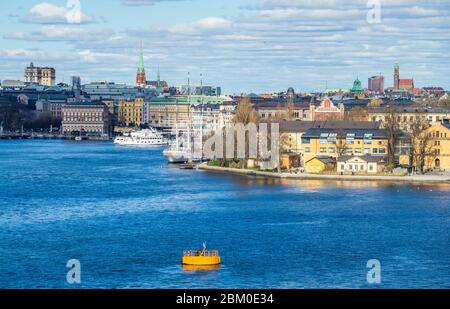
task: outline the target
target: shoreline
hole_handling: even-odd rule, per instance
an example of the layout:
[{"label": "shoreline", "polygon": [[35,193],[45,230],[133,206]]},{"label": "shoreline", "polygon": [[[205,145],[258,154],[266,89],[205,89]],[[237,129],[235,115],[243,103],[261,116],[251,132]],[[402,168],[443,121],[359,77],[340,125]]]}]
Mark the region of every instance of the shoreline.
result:
[{"label": "shoreline", "polygon": [[224,167],[208,166],[206,162],[199,165],[199,169],[211,172],[216,172],[234,174],[249,176],[258,176],[283,179],[313,180],[349,181],[375,181],[392,182],[415,183],[450,183],[450,176],[432,175],[395,176],[385,176],[355,175],[333,175],[311,174],[294,174],[270,172],[258,171]]}]

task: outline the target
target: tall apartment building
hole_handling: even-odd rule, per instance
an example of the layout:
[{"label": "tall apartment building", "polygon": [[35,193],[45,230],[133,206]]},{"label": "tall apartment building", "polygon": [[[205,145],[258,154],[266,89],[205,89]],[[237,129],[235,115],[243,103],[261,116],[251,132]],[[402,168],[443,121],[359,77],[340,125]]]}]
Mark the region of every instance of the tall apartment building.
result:
[{"label": "tall apartment building", "polygon": [[27,82],[36,83],[40,85],[50,86],[54,86],[55,85],[56,77],[56,72],[54,68],[48,67],[38,67],[33,65],[35,64],[31,63],[30,64],[25,70],[24,75],[24,81]]}]

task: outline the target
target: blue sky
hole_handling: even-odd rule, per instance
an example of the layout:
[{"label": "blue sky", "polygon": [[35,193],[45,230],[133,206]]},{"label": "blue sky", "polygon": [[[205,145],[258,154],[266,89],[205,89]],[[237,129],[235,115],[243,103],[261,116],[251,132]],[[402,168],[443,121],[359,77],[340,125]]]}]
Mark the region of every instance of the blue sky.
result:
[{"label": "blue sky", "polygon": [[367,77],[382,73],[386,78],[386,86],[391,86],[394,62],[400,62],[401,78],[414,77],[416,86],[441,86],[450,90],[450,0],[380,0],[380,22],[371,22],[367,18],[377,0],[80,0],[82,14],[78,24],[67,18],[68,6],[77,0],[17,0],[3,2],[0,17],[0,79],[21,79],[24,67],[32,61],[37,65],[56,67],[58,81],[68,81],[71,75],[80,75],[84,83],[99,80],[134,83],[140,42],[143,42],[148,79],[154,79],[159,66],[163,78],[173,85],[186,84],[187,72],[191,72],[191,78],[197,83],[202,72],[206,84],[221,85],[227,93],[280,91],[292,86],[298,91],[322,90],[326,86],[336,88],[350,88],[356,76],[367,86]]}]

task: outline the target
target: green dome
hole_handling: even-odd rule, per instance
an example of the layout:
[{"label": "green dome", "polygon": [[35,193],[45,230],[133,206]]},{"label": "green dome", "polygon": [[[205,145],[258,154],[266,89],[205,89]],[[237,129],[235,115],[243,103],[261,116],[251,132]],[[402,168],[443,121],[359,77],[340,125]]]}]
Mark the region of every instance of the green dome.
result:
[{"label": "green dome", "polygon": [[354,81],[352,89],[353,94],[354,93],[360,93],[364,92],[364,89],[362,87],[361,82],[358,78]]}]

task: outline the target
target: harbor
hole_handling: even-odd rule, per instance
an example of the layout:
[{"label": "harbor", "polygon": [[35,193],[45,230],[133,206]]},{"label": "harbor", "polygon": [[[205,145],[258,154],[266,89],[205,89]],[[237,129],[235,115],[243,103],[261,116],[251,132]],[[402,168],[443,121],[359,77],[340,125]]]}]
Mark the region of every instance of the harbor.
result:
[{"label": "harbor", "polygon": [[[0,185],[0,242],[3,248],[0,257],[0,285],[4,288],[71,288],[64,280],[68,258],[78,258],[82,263],[82,281],[78,288],[251,288],[370,288],[366,280],[366,261],[377,257],[383,264],[383,288],[436,288],[447,286],[450,279],[448,241],[450,226],[450,184],[365,181],[341,181],[318,179],[299,179],[245,176],[237,174],[210,172],[203,170],[184,170],[168,165],[162,154],[164,147],[122,147],[111,142],[68,143],[62,140],[3,140],[0,149],[0,169],[5,180]],[[220,251],[221,265],[204,270],[194,266],[181,266],[183,250],[200,250],[204,240],[210,249]]]}]

